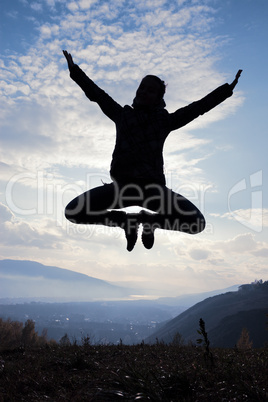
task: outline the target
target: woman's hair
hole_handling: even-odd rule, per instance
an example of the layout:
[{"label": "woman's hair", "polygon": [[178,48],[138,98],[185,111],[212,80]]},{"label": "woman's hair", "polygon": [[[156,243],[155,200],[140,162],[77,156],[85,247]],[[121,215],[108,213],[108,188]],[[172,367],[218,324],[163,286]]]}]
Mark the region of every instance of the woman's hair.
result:
[{"label": "woman's hair", "polygon": [[159,85],[160,89],[160,97],[163,98],[166,90],[166,86],[167,86],[163,80],[162,80],[158,77],[154,75],[147,75],[143,78],[151,78],[155,80]]}]

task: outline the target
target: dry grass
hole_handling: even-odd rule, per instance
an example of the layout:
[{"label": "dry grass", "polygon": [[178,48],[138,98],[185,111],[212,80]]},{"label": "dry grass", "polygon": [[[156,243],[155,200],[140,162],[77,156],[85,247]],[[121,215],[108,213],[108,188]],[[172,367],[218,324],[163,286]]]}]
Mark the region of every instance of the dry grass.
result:
[{"label": "dry grass", "polygon": [[94,346],[86,343],[82,346],[72,345],[66,346],[49,344],[36,348],[17,349],[0,351],[0,401],[133,401],[137,400],[156,401],[262,401],[268,401],[268,348],[247,350],[227,349],[211,349],[213,360],[208,359],[202,347],[158,344],[152,345],[141,344],[132,346],[118,345],[106,346],[102,345]]}]

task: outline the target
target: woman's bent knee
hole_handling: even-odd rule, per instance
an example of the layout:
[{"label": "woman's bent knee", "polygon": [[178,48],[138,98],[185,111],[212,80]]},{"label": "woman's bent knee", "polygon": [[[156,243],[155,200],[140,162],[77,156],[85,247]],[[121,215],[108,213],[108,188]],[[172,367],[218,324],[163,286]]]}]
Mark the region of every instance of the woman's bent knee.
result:
[{"label": "woman's bent knee", "polygon": [[196,234],[200,233],[205,229],[206,223],[205,219],[202,215],[198,217],[198,218],[190,220],[188,219],[187,221],[181,222],[179,224],[179,231],[190,234]]},{"label": "woman's bent knee", "polygon": [[64,212],[65,214],[65,218],[71,222],[75,223],[76,221],[75,217],[76,215],[75,211],[68,207],[68,204],[67,207],[66,207]]},{"label": "woman's bent knee", "polygon": [[206,221],[204,217],[202,215],[202,218],[200,218],[199,223],[199,231],[198,233],[202,232],[202,230],[203,232],[206,226]]},{"label": "woman's bent knee", "polygon": [[78,222],[77,221],[78,216],[81,214],[81,210],[83,209],[78,197],[74,199],[66,206],[65,211],[65,215],[66,219],[74,223]]},{"label": "woman's bent knee", "polygon": [[205,230],[206,225],[206,221],[202,214],[197,220],[190,225],[189,232],[191,234],[196,234],[200,233]]}]

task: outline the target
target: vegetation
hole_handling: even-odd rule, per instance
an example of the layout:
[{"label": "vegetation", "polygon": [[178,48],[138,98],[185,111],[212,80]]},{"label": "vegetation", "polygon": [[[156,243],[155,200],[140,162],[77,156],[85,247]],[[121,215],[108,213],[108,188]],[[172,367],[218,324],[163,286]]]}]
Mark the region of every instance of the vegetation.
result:
[{"label": "vegetation", "polygon": [[[77,345],[75,341],[70,342],[66,333],[59,343],[45,341],[45,337],[39,337],[35,332],[33,322],[27,321],[24,327],[18,323],[1,321],[0,368],[0,401],[131,401],[140,400],[169,402],[174,401],[268,401],[268,348],[237,348],[229,349],[211,348],[205,326],[205,322],[200,319],[198,334],[202,337],[200,341],[201,346],[185,345],[180,335],[176,335],[170,345],[160,342],[150,345],[144,343],[128,346],[121,343],[117,345],[92,345],[88,336],[84,337],[82,345]],[[9,339],[14,333],[16,340],[11,345],[6,343],[8,328],[14,332],[9,332]],[[249,341],[247,331],[244,330],[242,346]]]},{"label": "vegetation", "polygon": [[205,323],[203,319],[201,318],[200,317],[199,324],[199,329],[197,332],[198,334],[202,336],[203,337],[196,340],[197,344],[203,344],[204,350],[204,355],[205,361],[213,366],[214,366],[214,358],[210,348],[210,342],[208,338],[208,335],[205,328]]},{"label": "vegetation", "polygon": [[238,349],[247,350],[252,348],[252,342],[250,340],[249,333],[247,329],[245,328],[243,328],[239,339],[236,345]]},{"label": "vegetation", "polygon": [[20,347],[24,347],[25,348],[29,346],[33,347],[42,345],[47,344],[47,334],[45,329],[40,337],[35,330],[35,324],[33,320],[27,320],[24,325],[20,322],[16,321],[6,320],[6,321],[0,318],[0,350],[13,349]]}]

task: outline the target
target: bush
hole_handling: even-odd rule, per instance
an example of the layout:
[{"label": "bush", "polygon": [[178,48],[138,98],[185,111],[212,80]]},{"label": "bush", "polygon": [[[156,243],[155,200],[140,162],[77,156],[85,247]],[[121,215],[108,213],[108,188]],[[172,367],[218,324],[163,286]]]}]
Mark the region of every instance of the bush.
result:
[{"label": "bush", "polygon": [[45,328],[40,337],[35,330],[35,324],[33,320],[27,320],[24,325],[20,322],[16,321],[11,321],[10,319],[4,320],[0,318],[0,349],[3,350],[9,349],[13,349],[21,347],[27,348],[28,347],[44,345],[47,341],[47,332]]},{"label": "bush", "polygon": [[241,350],[248,350],[252,348],[252,341],[250,341],[249,334],[248,330],[245,328],[243,328],[239,339],[237,342],[237,348]]}]

